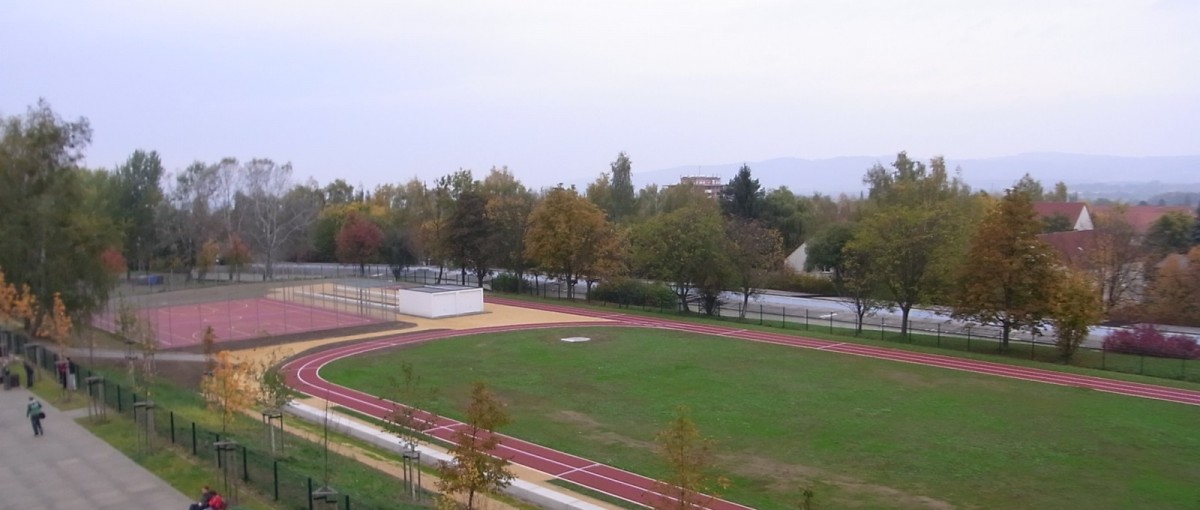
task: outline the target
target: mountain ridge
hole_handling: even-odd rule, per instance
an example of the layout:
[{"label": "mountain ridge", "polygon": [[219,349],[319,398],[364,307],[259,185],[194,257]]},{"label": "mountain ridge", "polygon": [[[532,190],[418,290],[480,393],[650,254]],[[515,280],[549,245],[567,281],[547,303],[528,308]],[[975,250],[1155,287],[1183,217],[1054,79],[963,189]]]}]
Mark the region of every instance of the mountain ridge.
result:
[{"label": "mountain ridge", "polygon": [[[948,168],[959,170],[964,181],[976,189],[997,190],[1012,185],[1027,172],[1049,189],[1057,182],[1064,181],[1073,192],[1120,183],[1157,184],[1156,192],[1200,190],[1200,155],[1148,156],[1120,156],[1046,152],[1032,152],[988,158],[946,158]],[[787,187],[797,194],[809,194],[816,192],[833,195],[844,193],[857,194],[866,190],[861,178],[876,162],[888,167],[896,155],[884,156],[843,156],[815,159],[784,157],[733,163],[684,165],[643,172],[633,172],[632,179],[637,188],[650,184],[665,185],[677,183],[682,176],[713,176],[728,182],[743,164],[749,165],[753,175],[766,188]],[[588,182],[583,182],[580,189],[585,189]],[[929,157],[918,157],[926,162]]]}]

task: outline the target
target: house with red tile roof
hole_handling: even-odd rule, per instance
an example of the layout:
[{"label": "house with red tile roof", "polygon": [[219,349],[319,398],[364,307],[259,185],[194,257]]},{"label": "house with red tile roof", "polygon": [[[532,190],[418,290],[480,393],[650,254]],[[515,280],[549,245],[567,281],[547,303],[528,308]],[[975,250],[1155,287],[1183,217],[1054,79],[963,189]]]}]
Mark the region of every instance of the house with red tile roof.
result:
[{"label": "house with red tile roof", "polygon": [[[1148,232],[1151,226],[1163,216],[1169,213],[1178,212],[1191,216],[1195,216],[1196,212],[1193,208],[1185,206],[1124,206],[1123,219],[1131,225],[1138,234],[1144,234]],[[1118,206],[1094,206],[1096,214],[1108,214],[1118,210]]]},{"label": "house with red tile roof", "polygon": [[1096,234],[1095,230],[1075,230],[1059,232],[1047,233],[1038,236],[1041,240],[1051,246],[1058,255],[1064,266],[1075,269],[1080,269],[1084,267],[1085,259],[1095,242]]},{"label": "house with red tile roof", "polygon": [[1037,202],[1032,205],[1039,219],[1045,221],[1056,216],[1065,217],[1072,230],[1077,231],[1092,230],[1094,226],[1088,204],[1081,202]]}]

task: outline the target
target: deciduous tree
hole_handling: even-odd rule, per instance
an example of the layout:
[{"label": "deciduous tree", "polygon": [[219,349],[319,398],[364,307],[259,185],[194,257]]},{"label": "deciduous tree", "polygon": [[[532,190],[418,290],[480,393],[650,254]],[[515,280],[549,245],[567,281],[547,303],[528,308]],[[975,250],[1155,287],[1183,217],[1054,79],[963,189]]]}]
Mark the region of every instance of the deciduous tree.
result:
[{"label": "deciduous tree", "polygon": [[929,166],[910,159],[902,151],[890,169],[877,165],[869,170],[863,181],[871,186],[863,218],[850,247],[870,262],[868,270],[889,292],[890,303],[902,310],[901,335],[908,335],[910,310],[917,304],[931,301],[948,283],[947,276],[953,274],[967,225],[961,198],[968,191],[957,178],[949,175],[941,158],[934,158]]},{"label": "deciduous tree", "polygon": [[1012,329],[1027,329],[1036,334],[1045,326],[1052,313],[1056,286],[1061,275],[1054,251],[1037,237],[1043,229],[1027,193],[1010,188],[1003,198],[992,206],[972,238],[965,264],[960,268],[958,297],[954,302],[954,317],[1000,326],[1002,346],[1007,348]]},{"label": "deciduous tree", "polygon": [[246,234],[260,255],[264,270],[264,278],[271,279],[274,275],[274,264],[279,260],[284,247],[302,232],[306,232],[314,220],[319,209],[318,192],[303,186],[295,186],[292,181],[292,167],[290,163],[280,165],[269,159],[254,159],[244,166],[245,193],[243,198],[246,221]]},{"label": "deciduous tree", "polygon": [[91,130],[87,120],[63,121],[44,100],[19,117],[0,117],[0,240],[0,266],[4,267],[8,281],[17,285],[28,284],[39,302],[50,303],[55,292],[59,292],[68,309],[82,316],[88,315],[106,301],[114,276],[104,268],[99,255],[107,248],[120,245],[120,235],[108,212],[99,208],[101,203],[89,194],[85,185],[93,179],[95,174],[78,166],[91,139]]},{"label": "deciduous tree", "polygon": [[118,224],[122,225],[125,243],[124,253],[127,260],[131,262],[140,270],[148,269],[151,253],[158,243],[158,229],[156,211],[164,196],[160,181],[164,171],[158,152],[152,151],[135,150],[129,157],[114,173],[113,177],[116,194],[114,217]]},{"label": "deciduous tree", "polygon": [[633,213],[635,205],[634,188],[631,177],[631,160],[625,152],[620,152],[615,160],[610,165],[612,179],[611,184],[609,216],[610,220],[616,223],[626,222]]},{"label": "deciduous tree", "polygon": [[546,273],[560,277],[568,285],[568,297],[574,297],[574,284],[581,275],[593,273],[609,253],[595,248],[610,245],[615,231],[607,221],[603,212],[594,204],[582,197],[573,189],[559,187],[549,191],[544,199],[529,215],[529,228],[526,235],[526,256]]},{"label": "deciduous tree", "polygon": [[1111,310],[1132,300],[1131,293],[1142,275],[1145,249],[1139,242],[1139,237],[1135,229],[1126,218],[1127,208],[1121,205],[1096,213],[1093,243],[1085,249],[1083,265],[1096,281],[1106,310]]},{"label": "deciduous tree", "polygon": [[1083,342],[1087,339],[1090,329],[1101,317],[1102,306],[1094,287],[1092,280],[1085,275],[1073,271],[1060,273],[1061,282],[1056,286],[1056,292],[1052,315],[1052,323],[1055,331],[1056,343],[1060,356],[1065,360],[1069,360]]},{"label": "deciduous tree", "polygon": [[1053,192],[1046,194],[1043,198],[1044,201],[1055,202],[1067,202],[1071,201],[1067,186],[1064,182],[1060,181],[1055,184]]},{"label": "deciduous tree", "polygon": [[808,230],[810,202],[802,197],[798,197],[784,185],[766,193],[762,202],[760,218],[764,225],[774,229],[780,233],[783,248],[789,252],[804,243]]},{"label": "deciduous tree", "polygon": [[[1191,236],[1197,220],[1192,214],[1173,211],[1163,215],[1150,226],[1143,242],[1149,252],[1156,258],[1160,258],[1172,253],[1186,253],[1192,244]],[[1151,260],[1152,263],[1158,260]]]},{"label": "deciduous tree", "polygon": [[877,284],[870,273],[870,265],[861,252],[856,251],[850,246],[855,236],[855,225],[846,223],[837,223],[828,227],[808,242],[805,270],[822,269],[831,273],[831,279],[839,295],[845,298],[856,319],[856,334],[861,334],[865,317],[882,308],[884,303],[874,295]]},{"label": "deciduous tree", "polygon": [[230,268],[228,277],[231,281],[237,278],[240,282],[240,275],[243,269],[250,264],[253,259],[249,248],[239,235],[235,233],[230,235],[225,248],[224,257],[224,262]]},{"label": "deciduous tree", "polygon": [[698,291],[708,313],[714,313],[718,295],[730,281],[731,267],[729,242],[725,234],[724,218],[711,201],[702,202],[655,217],[637,226],[632,235],[632,258],[635,275],[671,283],[685,311],[689,310],[688,300],[693,291]]},{"label": "deciduous tree", "polygon": [[[192,276],[191,269],[197,269],[202,274],[210,268],[216,259],[202,260],[205,243],[221,237],[220,219],[217,214],[217,198],[220,185],[219,166],[196,161],[175,176],[173,187],[167,194],[170,213],[159,218],[169,245],[168,250],[180,258],[188,270],[188,279]],[[209,262],[208,266],[201,268],[201,262]],[[197,275],[203,279],[203,274]]]},{"label": "deciduous tree", "polygon": [[279,417],[278,435],[272,420],[267,423],[268,431],[272,452],[282,451],[285,447],[284,440],[284,411],[293,399],[293,395],[280,366],[287,353],[276,350],[256,361],[250,369],[250,375],[257,383],[257,402],[268,415]]},{"label": "deciduous tree", "polygon": [[360,275],[365,276],[365,265],[377,259],[384,242],[384,234],[380,227],[368,218],[356,212],[351,212],[344,223],[337,236],[337,257],[339,262],[359,265]]},{"label": "deciduous tree", "polygon": [[708,508],[717,495],[717,491],[729,488],[728,479],[716,473],[715,440],[702,436],[686,407],[679,407],[672,421],[655,436],[659,454],[666,465],[668,474],[657,486],[658,495],[645,503],[657,510],[696,510]]},{"label": "deciduous tree", "polygon": [[221,417],[221,432],[225,433],[233,417],[249,408],[255,403],[256,389],[251,364],[236,361],[228,351],[217,352],[215,367],[211,375],[205,376],[201,382],[201,389],[208,401],[209,409],[218,412]]},{"label": "deciduous tree", "polygon": [[782,242],[778,232],[764,226],[760,221],[732,218],[727,223],[726,228],[731,250],[730,257],[736,263],[730,264],[732,277],[736,288],[743,296],[742,306],[740,310],[740,317],[744,319],[750,297],[758,294],[766,283],[770,273],[781,268],[783,260]]},{"label": "deciduous tree", "polygon": [[531,264],[526,254],[526,239],[530,224],[529,218],[537,203],[537,197],[511,175],[507,168],[493,169],[482,184],[487,197],[486,213],[492,226],[492,232],[487,244],[491,247],[497,266],[511,271],[522,281]]},{"label": "deciduous tree", "polygon": [[211,324],[205,326],[201,340],[201,344],[202,352],[205,357],[205,371],[206,375],[212,374],[216,367],[216,356],[217,350],[216,345],[218,338]]},{"label": "deciduous tree", "polygon": [[1043,201],[1045,194],[1043,186],[1040,181],[1034,178],[1027,172],[1011,189],[1011,191],[1020,194],[1025,195],[1030,202],[1038,202]]},{"label": "deciduous tree", "polygon": [[1055,213],[1048,216],[1042,220],[1042,229],[1044,233],[1065,232],[1073,230],[1074,226],[1070,219],[1067,215],[1060,213]]},{"label": "deciduous tree", "polygon": [[473,189],[464,192],[459,195],[446,232],[446,244],[454,261],[461,269],[463,277],[462,282],[466,283],[465,275],[469,271],[476,276],[478,286],[482,287],[484,278],[488,273],[494,257],[494,252],[488,242],[492,234],[492,225],[486,213],[487,199],[482,193]]},{"label": "deciduous tree", "polygon": [[481,382],[475,382],[466,411],[465,427],[457,428],[453,437],[454,445],[448,450],[453,460],[439,464],[441,478],[437,483],[437,488],[447,495],[464,495],[466,508],[471,510],[476,508],[476,494],[494,494],[508,486],[515,477],[508,467],[510,460],[496,455],[495,449],[500,443],[500,439],[494,432],[510,422],[501,400]]},{"label": "deciduous tree", "polygon": [[56,344],[59,355],[64,358],[70,345],[73,326],[71,318],[59,293],[54,293],[52,300],[52,305],[41,322],[41,328],[37,335],[49,339]]},{"label": "deciduous tree", "polygon": [[585,193],[586,198],[606,213],[606,218],[612,221],[611,209],[612,211],[612,185],[609,173],[603,171],[598,178],[587,186]]},{"label": "deciduous tree", "polygon": [[1155,323],[1192,326],[1200,325],[1200,247],[1193,247],[1186,256],[1176,254],[1168,256],[1157,270],[1153,281],[1149,284],[1144,305],[1146,319]]}]

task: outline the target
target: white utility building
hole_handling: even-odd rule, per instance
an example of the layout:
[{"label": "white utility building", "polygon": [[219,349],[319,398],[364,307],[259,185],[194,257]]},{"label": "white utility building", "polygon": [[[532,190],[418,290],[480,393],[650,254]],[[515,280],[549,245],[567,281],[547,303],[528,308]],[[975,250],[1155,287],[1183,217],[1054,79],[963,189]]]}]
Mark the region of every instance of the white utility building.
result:
[{"label": "white utility building", "polygon": [[483,288],[452,285],[429,285],[397,289],[397,309],[399,313],[426,318],[440,318],[479,313],[484,312],[483,295]]}]

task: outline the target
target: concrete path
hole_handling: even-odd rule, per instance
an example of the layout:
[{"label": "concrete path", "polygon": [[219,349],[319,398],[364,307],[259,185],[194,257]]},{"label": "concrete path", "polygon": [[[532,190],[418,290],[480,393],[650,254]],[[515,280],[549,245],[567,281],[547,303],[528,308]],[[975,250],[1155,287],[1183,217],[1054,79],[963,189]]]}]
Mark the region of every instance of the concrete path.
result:
[{"label": "concrete path", "polygon": [[34,437],[29,420],[25,416],[25,408],[31,392],[22,388],[6,391],[0,390],[0,509],[27,510],[120,510],[143,509],[186,510],[191,502],[190,497],[182,494],[73,421],[77,412],[62,414],[46,402],[42,401],[47,418],[43,422],[45,435]]}]

